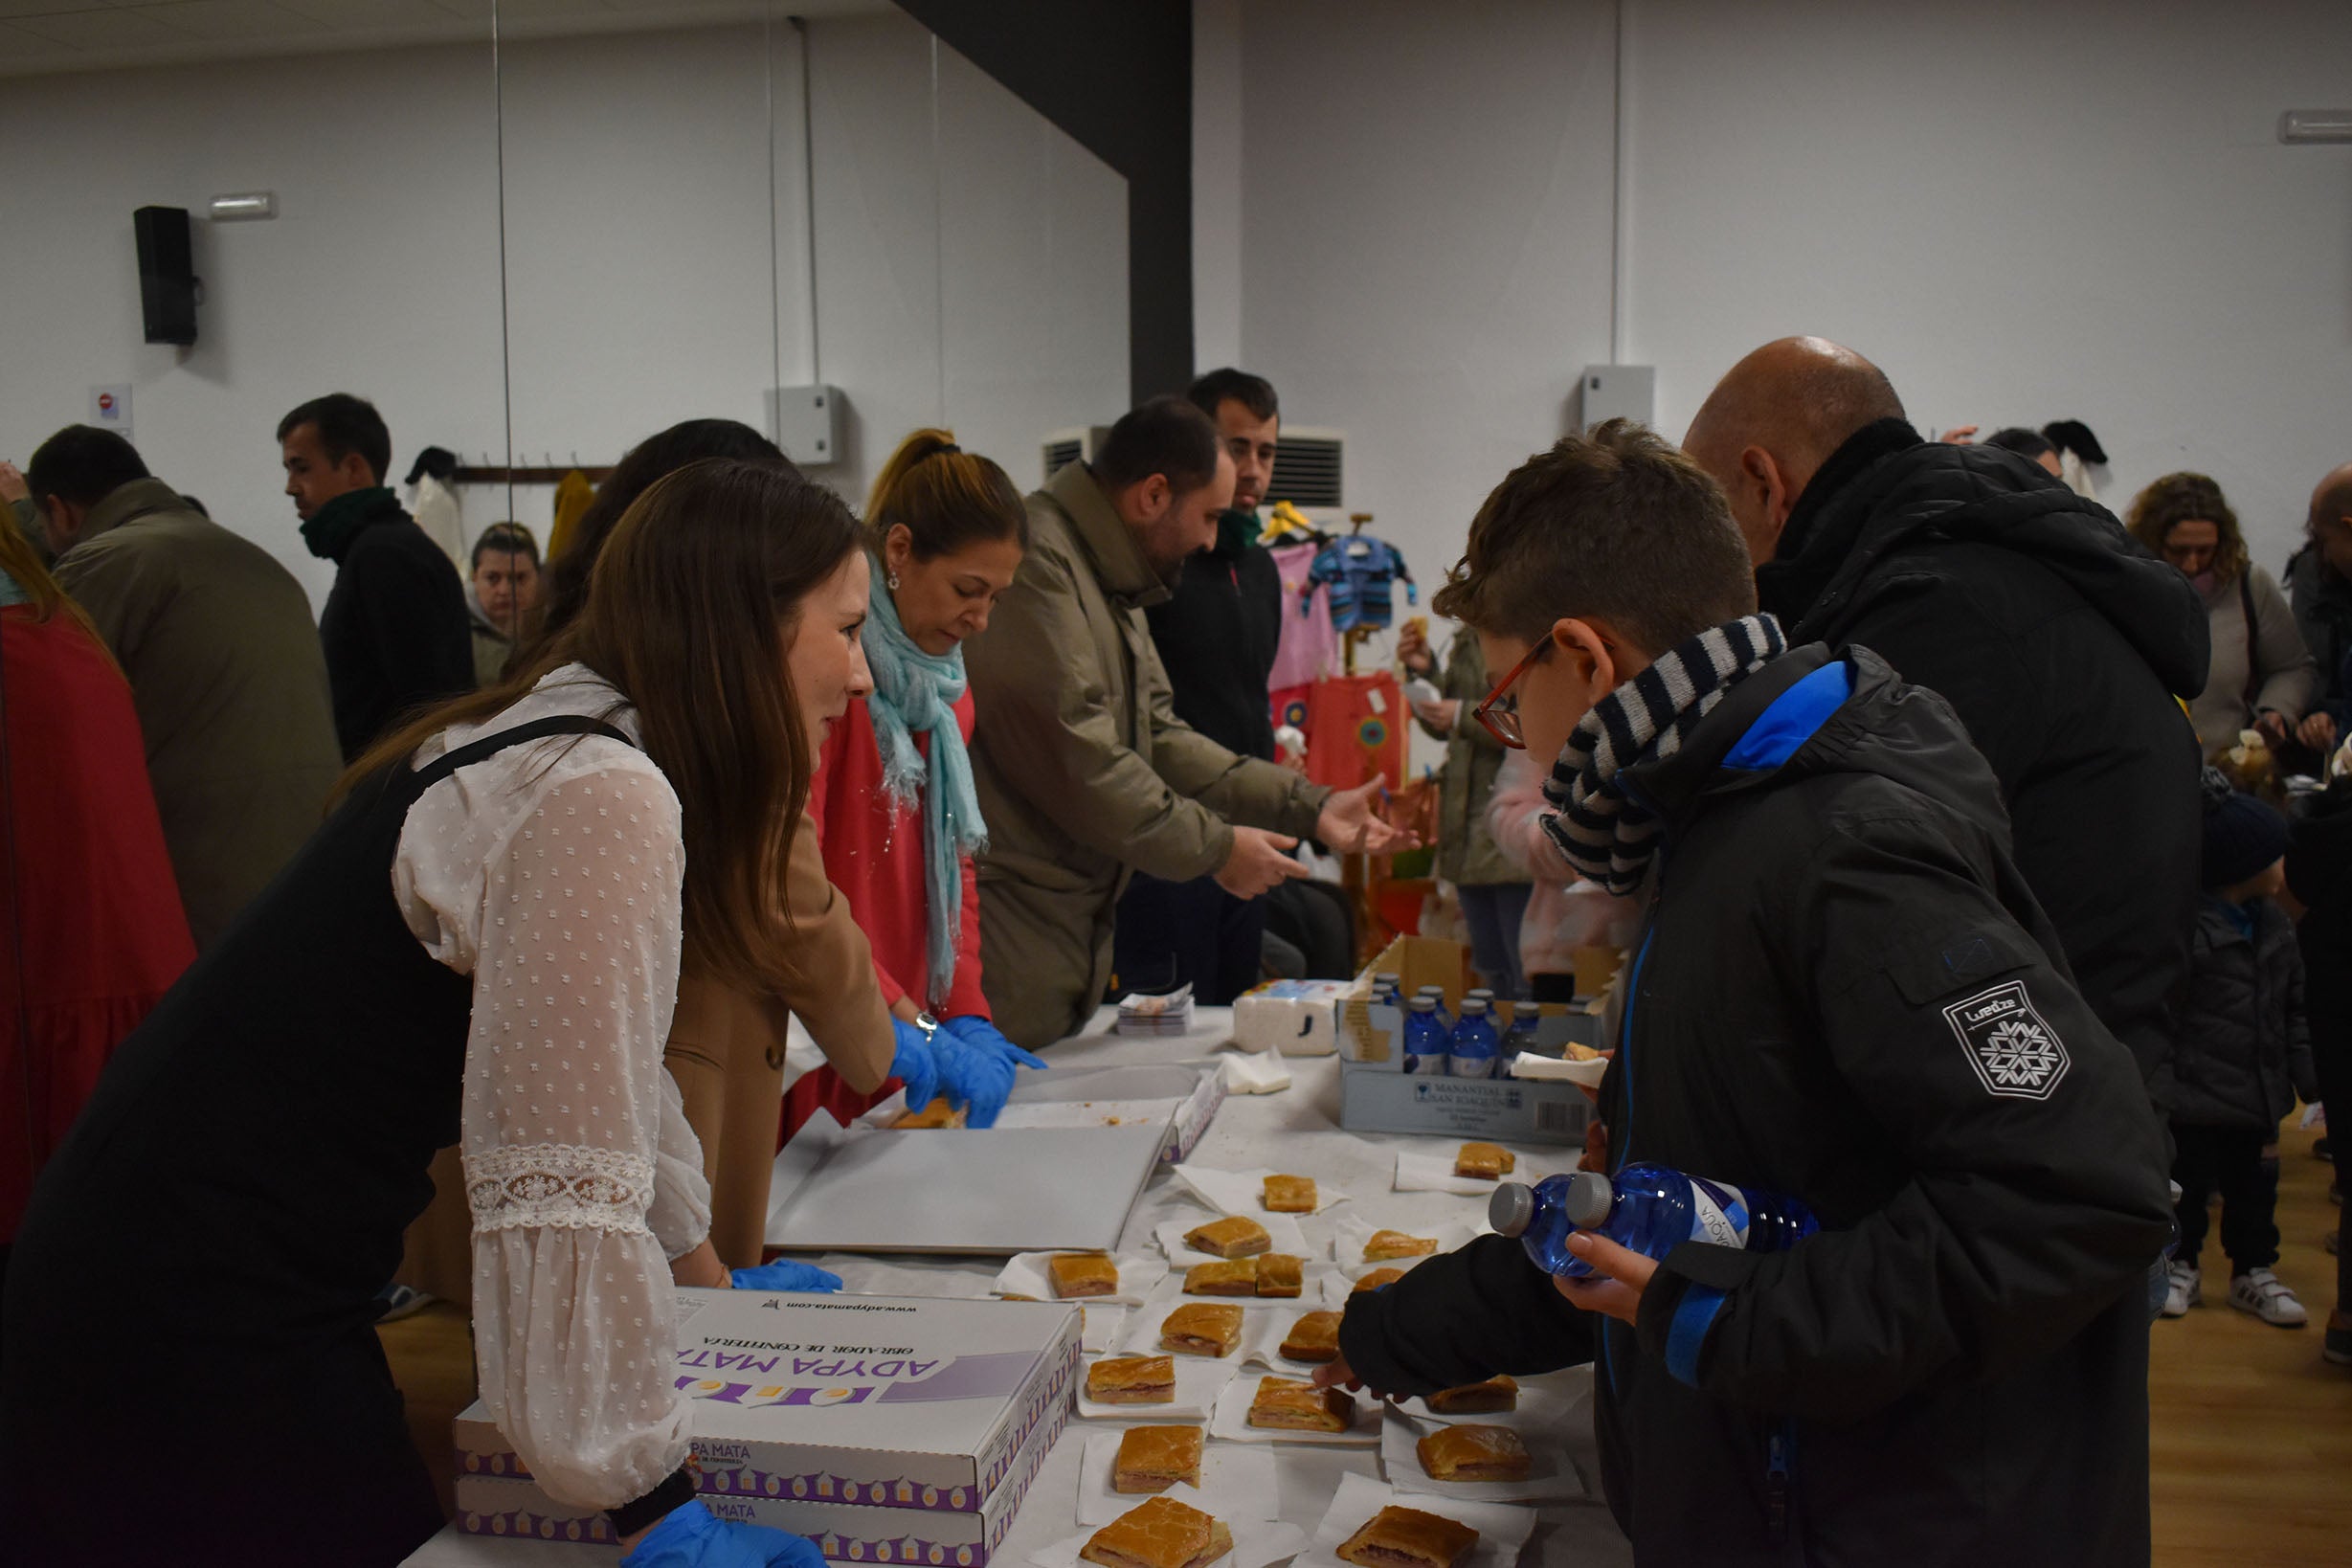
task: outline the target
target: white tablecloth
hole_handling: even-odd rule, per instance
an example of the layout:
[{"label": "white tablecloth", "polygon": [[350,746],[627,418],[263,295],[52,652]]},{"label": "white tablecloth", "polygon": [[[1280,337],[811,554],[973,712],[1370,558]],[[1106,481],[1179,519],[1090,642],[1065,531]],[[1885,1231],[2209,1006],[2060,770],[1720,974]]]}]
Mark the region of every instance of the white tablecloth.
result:
[{"label": "white tablecloth", "polygon": [[[1347,1192],[1353,1200],[1330,1213],[1300,1219],[1311,1247],[1328,1256],[1335,1215],[1350,1215],[1363,1222],[1429,1234],[1443,1223],[1480,1221],[1484,1206],[1474,1199],[1436,1192],[1392,1192],[1398,1151],[1451,1155],[1459,1141],[1341,1131],[1338,1058],[1292,1060],[1293,1087],[1277,1094],[1228,1097],[1191,1159],[1194,1164],[1231,1170],[1269,1169],[1314,1177]],[[996,1561],[1007,1568],[1025,1566],[1032,1551],[1078,1532],[1076,1490],[1085,1438],[1105,1429],[1098,1423],[1073,1421],[1033,1484]],[[948,1257],[878,1259],[832,1253],[819,1260],[856,1292],[986,1296],[1002,1262]],[[1045,1053],[1056,1066],[1105,1066],[1207,1057],[1230,1037],[1230,1009],[1198,1008],[1187,1036],[1128,1039],[1108,1033],[1114,1010],[1105,1008],[1086,1033]],[[1378,1451],[1280,1445],[1271,1448],[1283,1518],[1312,1534],[1345,1473],[1380,1477]],[[1604,1509],[1591,1505],[1545,1508],[1521,1562],[1615,1568],[1632,1563],[1629,1546]],[[450,1527],[409,1559],[410,1568],[573,1568],[615,1561],[613,1549],[469,1537]],[[1154,1174],[1128,1222],[1120,1251],[1152,1249],[1154,1229],[1165,1220],[1207,1215],[1164,1168]],[[1573,1433],[1571,1452],[1596,1498],[1600,1484],[1590,1432]]]}]

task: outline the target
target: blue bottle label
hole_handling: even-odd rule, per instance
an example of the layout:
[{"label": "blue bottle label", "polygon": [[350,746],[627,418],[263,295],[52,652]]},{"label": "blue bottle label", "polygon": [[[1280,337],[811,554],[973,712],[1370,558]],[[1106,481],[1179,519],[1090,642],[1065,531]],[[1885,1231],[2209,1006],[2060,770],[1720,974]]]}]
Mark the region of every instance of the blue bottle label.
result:
[{"label": "blue bottle label", "polygon": [[1739,1188],[1691,1176],[1692,1220],[1690,1240],[1738,1248],[1746,1247],[1751,1223],[1749,1207]]}]

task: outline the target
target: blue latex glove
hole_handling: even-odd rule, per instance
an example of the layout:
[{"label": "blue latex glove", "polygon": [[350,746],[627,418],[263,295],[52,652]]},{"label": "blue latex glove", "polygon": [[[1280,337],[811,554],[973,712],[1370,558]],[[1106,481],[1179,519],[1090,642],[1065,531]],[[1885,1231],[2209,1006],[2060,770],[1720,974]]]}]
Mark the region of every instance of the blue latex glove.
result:
[{"label": "blue latex glove", "polygon": [[913,1024],[893,1016],[892,1021],[897,1044],[889,1074],[904,1083],[907,1109],[911,1111],[919,1111],[929,1105],[938,1092],[940,1074],[933,1048],[924,1032]]},{"label": "blue latex glove", "polygon": [[731,1282],[737,1289],[803,1292],[834,1292],[842,1289],[843,1281],[833,1273],[804,1263],[780,1258],[759,1266],[732,1269]]},{"label": "blue latex glove", "polygon": [[636,1549],[621,1559],[620,1568],[827,1568],[816,1544],[807,1538],[769,1528],[718,1520],[696,1499],[664,1515],[648,1531]]},{"label": "blue latex glove", "polygon": [[1004,1106],[1013,1086],[1016,1066],[1022,1065],[1043,1070],[1047,1064],[1042,1059],[1013,1044],[987,1019],[973,1014],[946,1019],[932,1046],[940,1061],[943,1077],[955,1084],[970,1101],[968,1126],[984,1129],[993,1126]]}]

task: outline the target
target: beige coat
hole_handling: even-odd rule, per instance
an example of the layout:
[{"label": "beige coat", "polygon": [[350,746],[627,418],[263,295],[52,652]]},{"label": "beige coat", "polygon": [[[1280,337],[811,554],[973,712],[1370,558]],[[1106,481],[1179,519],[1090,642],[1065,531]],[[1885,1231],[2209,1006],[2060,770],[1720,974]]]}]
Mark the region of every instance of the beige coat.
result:
[{"label": "beige coat", "polygon": [[[2189,706],[2200,747],[2207,756],[2236,744],[2240,731],[2251,727],[2260,711],[2276,711],[2293,727],[2313,706],[2322,686],[2321,675],[2278,583],[2264,568],[2249,563],[2243,578],[2216,585],[2205,594],[2210,637],[2211,658],[2206,686]],[[2254,628],[2250,638],[2244,610],[2250,598],[2254,612]]]},{"label": "beige coat", "polygon": [[1013,585],[965,655],[976,713],[972,759],[990,842],[978,861],[984,985],[996,1024],[1018,1044],[1036,1049],[1074,1033],[1111,982],[1113,910],[1132,871],[1182,882],[1218,871],[1231,852],[1233,822],[1304,836],[1331,793],[1274,764],[1238,755],[1188,728],[1173,714],[1167,679],[1141,611],[1170,592],[1152,572],[1133,535],[1084,463],[1072,463],[1027,502],[1033,541]]},{"label": "beige coat", "polygon": [[[793,840],[785,890],[796,935],[788,969],[772,996],[750,995],[718,981],[688,955],[663,1056],[701,1145],[711,1190],[711,1240],[723,1262],[734,1268],[760,1263],[780,1114],[787,1015],[796,1015],[845,1083],[869,1093],[886,1079],[895,1051],[895,1031],[875,979],[870,950],[844,899],[826,879],[815,824],[805,817]],[[470,1217],[458,1149],[443,1150],[431,1170],[437,1198],[408,1233],[399,1282],[461,1304],[470,1302],[472,1259]]]},{"label": "beige coat", "polygon": [[145,741],[148,772],[190,928],[200,951],[210,946],[320,825],[327,795],[342,770],[321,642],[307,595],[292,575],[266,551],[186,505],[167,482],[151,478],[123,484],[94,506],[78,539],[56,563],[58,581],[87,612],[128,677]]}]

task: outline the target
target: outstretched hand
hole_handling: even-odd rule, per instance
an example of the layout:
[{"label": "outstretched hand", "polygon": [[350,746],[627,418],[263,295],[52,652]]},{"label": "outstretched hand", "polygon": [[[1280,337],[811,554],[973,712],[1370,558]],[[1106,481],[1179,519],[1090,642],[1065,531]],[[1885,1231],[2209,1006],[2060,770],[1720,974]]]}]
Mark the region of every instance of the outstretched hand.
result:
[{"label": "outstretched hand", "polygon": [[1598,1272],[1588,1279],[1554,1278],[1555,1288],[1569,1302],[1580,1309],[1617,1318],[1630,1325],[1636,1321],[1641,1299],[1658,1266],[1654,1260],[1590,1232],[1580,1231],[1568,1237],[1567,1248]]}]

